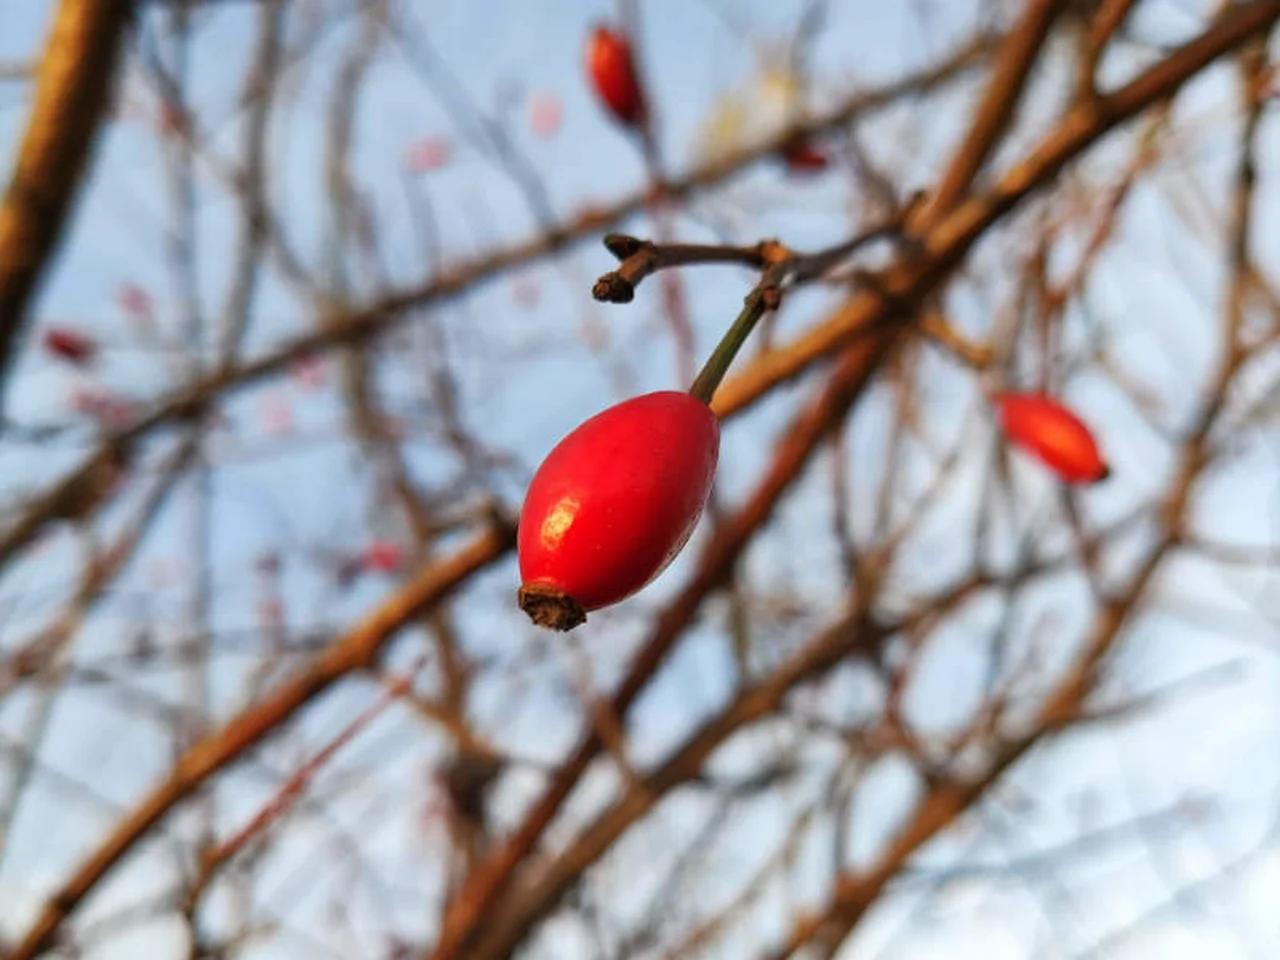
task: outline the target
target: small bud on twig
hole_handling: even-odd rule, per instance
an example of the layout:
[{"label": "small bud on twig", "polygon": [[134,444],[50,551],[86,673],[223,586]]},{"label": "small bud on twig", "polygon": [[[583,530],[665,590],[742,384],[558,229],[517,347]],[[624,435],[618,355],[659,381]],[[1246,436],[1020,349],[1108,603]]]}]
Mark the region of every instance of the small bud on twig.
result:
[{"label": "small bud on twig", "polygon": [[634,298],[634,285],[617,272],[611,272],[602,276],[597,280],[592,289],[592,295],[595,300],[604,302],[623,303],[631,302]]},{"label": "small bud on twig", "polygon": [[603,239],[604,245],[620,262],[637,253],[645,246],[646,242],[629,235],[617,233],[608,233]]}]

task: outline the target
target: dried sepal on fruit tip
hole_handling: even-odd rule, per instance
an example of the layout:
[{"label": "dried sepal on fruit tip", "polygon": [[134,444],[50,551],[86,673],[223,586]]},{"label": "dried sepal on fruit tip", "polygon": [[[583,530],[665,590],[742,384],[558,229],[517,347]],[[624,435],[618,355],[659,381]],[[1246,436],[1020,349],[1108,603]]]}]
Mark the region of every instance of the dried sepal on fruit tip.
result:
[{"label": "dried sepal on fruit tip", "polygon": [[522,585],[518,590],[517,597],[519,606],[530,618],[533,623],[542,627],[564,632],[572,629],[587,621],[586,613],[578,602],[562,591],[547,584],[534,583]]}]

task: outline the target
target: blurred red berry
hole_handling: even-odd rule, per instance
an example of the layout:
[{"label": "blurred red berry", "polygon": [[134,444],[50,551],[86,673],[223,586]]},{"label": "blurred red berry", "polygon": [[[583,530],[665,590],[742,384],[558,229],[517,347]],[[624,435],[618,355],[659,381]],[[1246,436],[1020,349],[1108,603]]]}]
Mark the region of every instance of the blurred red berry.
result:
[{"label": "blurred red berry", "polygon": [[46,351],[57,358],[79,366],[89,365],[97,356],[97,345],[92,339],[76,331],[60,327],[54,327],[46,330],[43,339],[43,345]]},{"label": "blurred red berry", "polygon": [[404,163],[405,170],[412,174],[421,174],[439,170],[447,166],[452,157],[453,149],[451,141],[441,136],[431,136],[418,141],[406,151]]},{"label": "blurred red berry", "polygon": [[793,141],[783,150],[783,159],[788,170],[797,173],[816,173],[825,170],[830,162],[827,154],[807,140],[801,139]]},{"label": "blurred red berry", "polygon": [[361,554],[361,565],[366,571],[387,573],[397,571],[403,563],[403,553],[400,547],[394,542],[382,540],[375,540],[367,545]]},{"label": "blurred red berry", "polygon": [[94,419],[104,428],[112,429],[125,426],[132,420],[134,412],[133,404],[115,394],[100,388],[77,388],[70,393],[69,403],[73,409]]},{"label": "blurred red berry", "polygon": [[154,304],[153,299],[149,293],[141,287],[132,283],[123,283],[119,289],[117,297],[121,307],[131,318],[149,320],[154,312]]},{"label": "blurred red berry", "polygon": [[328,375],[326,360],[320,356],[303,357],[290,367],[290,377],[297,384],[308,389],[319,389],[326,384]]},{"label": "blurred red berry", "polygon": [[1046,395],[1035,393],[1002,393],[995,400],[1003,430],[1010,441],[1031,453],[1069,483],[1092,483],[1105,479],[1110,473],[1090,429],[1071,411]]},{"label": "blurred red berry", "polygon": [[585,620],[585,612],[613,604],[638,591],[659,574],[678,553],[694,529],[709,494],[718,455],[719,423],[706,405],[684,392],[666,391],[642,395],[609,408],[584,422],[553,449],[532,479],[520,516],[518,538],[521,606],[537,624],[566,630]]},{"label": "blurred red berry", "polygon": [[161,104],[158,110],[156,124],[159,133],[164,136],[184,136],[188,130],[189,118],[186,108],[180,103],[166,98]]},{"label": "blurred red berry", "polygon": [[559,131],[563,118],[563,108],[559,97],[552,93],[540,93],[532,96],[529,101],[529,125],[534,134],[543,139],[549,139]]},{"label": "blurred red berry", "polygon": [[289,433],[294,428],[294,420],[292,407],[288,399],[279,392],[273,392],[263,397],[260,402],[259,413],[259,421],[266,432],[272,434],[282,434]]},{"label": "blurred red berry", "polygon": [[616,119],[627,125],[636,126],[643,120],[646,112],[645,100],[639,82],[629,41],[624,34],[601,25],[594,28],[589,36],[586,48],[586,69],[592,87],[599,98]]}]

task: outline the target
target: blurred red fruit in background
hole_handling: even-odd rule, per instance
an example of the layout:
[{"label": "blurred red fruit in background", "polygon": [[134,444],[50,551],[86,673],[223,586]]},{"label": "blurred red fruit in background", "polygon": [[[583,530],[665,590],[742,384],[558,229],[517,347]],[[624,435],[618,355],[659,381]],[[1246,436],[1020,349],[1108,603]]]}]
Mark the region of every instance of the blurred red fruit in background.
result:
[{"label": "blurred red fruit in background", "polygon": [[529,101],[529,125],[534,134],[543,139],[549,139],[559,131],[563,118],[563,108],[559,97],[552,93],[539,93],[532,96]]},{"label": "blurred red fruit in background", "polygon": [[447,166],[452,157],[453,149],[452,142],[442,136],[430,136],[422,139],[409,147],[405,154],[404,165],[406,171],[412,174],[420,174],[439,170]]},{"label": "blurred red fruit in background", "polygon": [[43,337],[43,346],[47,352],[60,359],[79,366],[87,365],[95,359],[97,354],[97,346],[95,342],[83,334],[67,328],[54,327],[47,330]]},{"label": "blurred red fruit in background", "polygon": [[635,68],[631,47],[626,36],[605,26],[596,26],[589,35],[586,50],[586,69],[593,89],[606,108],[622,123],[633,126],[638,125],[646,115],[645,101]]},{"label": "blurred red fruit in background", "polygon": [[384,540],[375,540],[368,544],[363,551],[361,557],[361,565],[366,571],[375,572],[394,572],[400,568],[404,559],[402,550],[396,543]]},{"label": "blurred red fruit in background", "polygon": [[148,292],[136,284],[127,282],[121,285],[118,291],[117,298],[122,310],[133,319],[149,320],[154,312],[154,300]]},{"label": "blurred red fruit in background", "polygon": [[1110,473],[1090,429],[1069,409],[1045,395],[1034,393],[1003,393],[994,398],[1003,429],[1010,442],[1028,451],[1053,470],[1067,483],[1093,483],[1106,478]]}]

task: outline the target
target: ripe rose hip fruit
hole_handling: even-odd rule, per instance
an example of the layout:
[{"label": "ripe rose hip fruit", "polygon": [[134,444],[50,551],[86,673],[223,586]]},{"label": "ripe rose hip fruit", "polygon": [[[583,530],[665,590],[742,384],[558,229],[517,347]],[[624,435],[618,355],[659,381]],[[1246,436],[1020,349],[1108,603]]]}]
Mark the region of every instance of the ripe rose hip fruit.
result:
[{"label": "ripe rose hip fruit", "polygon": [[1091,431],[1072,411],[1045,395],[1033,393],[1002,393],[995,400],[1003,430],[1010,441],[1030,452],[1053,470],[1067,483],[1091,483],[1106,479],[1110,472],[1100,453]]},{"label": "ripe rose hip fruit", "polygon": [[566,631],[584,621],[586,612],[621,601],[657,577],[681,549],[695,526],[708,497],[718,457],[719,426],[708,405],[684,392],[664,391],[638,396],[609,408],[584,422],[554,447],[533,478],[518,521],[518,555],[522,582],[518,602],[536,624]]},{"label": "ripe rose hip fruit", "polygon": [[635,68],[630,44],[626,36],[605,26],[596,26],[589,36],[586,48],[586,67],[589,79],[597,95],[613,115],[624,124],[634,126],[641,122],[646,111],[644,98]]}]

